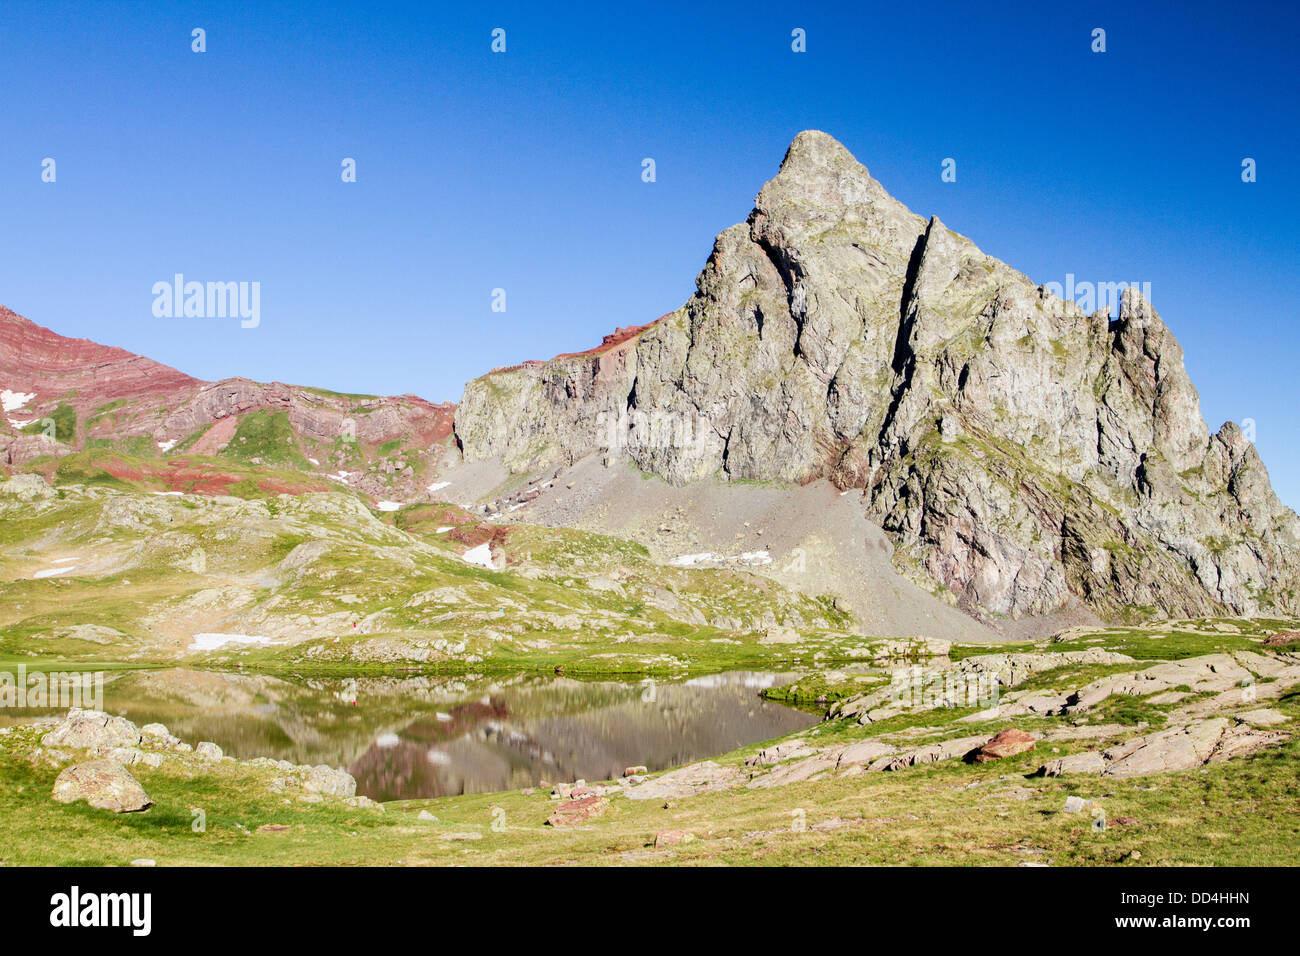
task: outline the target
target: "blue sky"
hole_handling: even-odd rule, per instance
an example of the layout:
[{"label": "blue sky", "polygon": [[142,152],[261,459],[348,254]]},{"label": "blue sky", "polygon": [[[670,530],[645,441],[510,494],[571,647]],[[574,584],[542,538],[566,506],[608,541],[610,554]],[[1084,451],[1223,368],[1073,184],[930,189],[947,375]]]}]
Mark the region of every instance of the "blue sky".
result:
[{"label": "blue sky", "polygon": [[[1150,281],[1154,303],[1181,341],[1210,426],[1248,417],[1282,499],[1300,506],[1300,424],[1293,415],[1300,221],[1296,14],[1291,4],[1096,4],[1058,11],[1045,4],[722,4],[570,5],[558,13],[529,4],[5,2],[0,9],[0,302],[59,332],[133,349],[206,379],[237,375],[348,390],[458,400],[464,381],[492,367],[588,347],[616,326],[645,322],[683,303],[718,231],[744,218],[796,132],[819,127],[840,139],[891,192],[920,214],[932,214],[1038,281]],[[191,279],[261,282],[261,326],[242,330],[237,320],[155,318],[151,286],[179,271]],[[342,158],[356,158],[358,182],[340,182]],[[1242,158],[1257,160],[1258,182],[1241,182]],[[207,53],[191,53],[192,28],[206,29]],[[957,159],[957,183],[940,181],[943,158]],[[1106,29],[1107,52],[1090,52],[1093,28]],[[807,31],[807,53],[790,51],[793,28]],[[657,182],[641,182],[642,158],[656,159]],[[56,159],[57,182],[41,183],[43,158]],[[506,29],[506,53],[489,50],[494,27]],[[492,289],[506,289],[507,312],[491,312]]]}]

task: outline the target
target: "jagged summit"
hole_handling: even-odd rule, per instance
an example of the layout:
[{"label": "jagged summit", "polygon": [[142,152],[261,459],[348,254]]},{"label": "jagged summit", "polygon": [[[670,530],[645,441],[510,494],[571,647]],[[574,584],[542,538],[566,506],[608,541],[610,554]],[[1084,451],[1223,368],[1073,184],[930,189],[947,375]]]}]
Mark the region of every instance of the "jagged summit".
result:
[{"label": "jagged summit", "polygon": [[[1229,424],[1212,437],[1183,364],[1183,351],[1152,305],[1132,289],[1125,292],[1117,320],[1063,301],[932,218],[918,216],[896,200],[832,136],[808,130],[795,137],[776,176],[761,188],[750,217],[720,234],[685,306],[608,354],[565,358],[469,383],[456,415],[456,431],[467,460],[498,458],[518,472],[571,461],[604,450],[676,484],[711,479],[806,483],[823,477],[860,494],[864,511],[892,537],[899,568],[975,614],[1017,616],[1054,613],[1082,600],[1103,616],[1296,610],[1300,522],[1276,499],[1255,449]],[[608,450],[610,420],[632,422]]]}]

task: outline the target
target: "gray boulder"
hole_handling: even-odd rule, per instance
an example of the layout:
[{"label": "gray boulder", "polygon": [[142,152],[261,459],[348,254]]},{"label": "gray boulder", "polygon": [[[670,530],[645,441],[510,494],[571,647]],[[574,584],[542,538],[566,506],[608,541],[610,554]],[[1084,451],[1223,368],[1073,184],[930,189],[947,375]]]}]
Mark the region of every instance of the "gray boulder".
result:
[{"label": "gray boulder", "polygon": [[56,779],[51,796],[59,803],[70,803],[83,800],[93,807],[120,813],[145,810],[152,805],[151,799],[127,769],[120,764],[110,760],[97,760],[74,765],[63,770]]}]

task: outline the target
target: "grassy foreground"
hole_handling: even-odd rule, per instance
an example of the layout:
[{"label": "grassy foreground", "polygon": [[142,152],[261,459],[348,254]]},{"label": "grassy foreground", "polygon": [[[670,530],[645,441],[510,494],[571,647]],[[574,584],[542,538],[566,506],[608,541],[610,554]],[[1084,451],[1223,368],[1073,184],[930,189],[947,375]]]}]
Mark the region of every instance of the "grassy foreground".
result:
[{"label": "grassy foreground", "polygon": [[[1267,702],[1283,716],[1293,739],[1278,747],[1189,771],[1120,779],[1081,775],[1045,778],[1034,773],[1046,759],[1096,747],[1096,741],[1069,740],[989,763],[941,762],[894,772],[872,773],[669,799],[610,798],[606,812],[577,827],[550,827],[545,822],[558,804],[544,788],[355,807],[334,799],[315,802],[271,787],[277,771],[242,762],[169,761],[155,769],[137,763],[131,770],[156,804],[146,812],[116,815],[80,804],[60,805],[49,797],[59,767],[40,751],[41,728],[19,725],[0,735],[0,859],[4,865],[126,865],[143,858],[161,865],[977,865],[1299,865],[1300,859],[1300,690],[1293,689]],[[795,736],[820,744],[905,733],[920,726],[991,735],[1006,725],[1034,731],[1061,724],[1126,727],[1111,739],[1165,726],[1165,718],[1179,703],[1118,696],[1084,715],[959,723],[972,709],[952,708],[905,714],[863,728],[852,720],[831,720]],[[1144,665],[1194,654],[1260,649],[1260,634],[1281,623],[1207,620],[1153,631],[1145,638],[1130,630],[1064,636],[1052,649],[1118,641]],[[1135,666],[1109,664],[1058,667],[1022,684],[1020,691],[1078,684]],[[742,766],[764,743],[714,758],[724,766]],[[655,849],[656,836],[666,830],[687,831],[690,840]],[[1070,795],[1093,801],[1082,813],[1065,810]]]},{"label": "grassy foreground", "polygon": [[[1115,781],[1026,778],[1041,759],[1030,753],[999,764],[973,765],[951,762],[891,773],[697,796],[672,803],[615,798],[604,815],[585,827],[554,828],[543,825],[556,804],[544,793],[510,792],[386,804],[383,811],[269,798],[260,771],[240,765],[190,777],[144,768],[136,774],[157,804],[145,813],[116,816],[80,804],[58,805],[48,797],[57,770],[30,766],[7,742],[0,763],[6,785],[0,793],[0,859],[6,865],[124,865],[145,857],[163,865],[557,865],[665,864],[794,865],[895,864],[947,865],[1043,863],[1053,865],[1295,865],[1300,862],[1300,787],[1296,772],[1300,743],[1198,772]],[[1088,813],[1068,813],[1063,807],[1070,794],[1092,799],[1105,810],[1108,826],[1099,830]],[[669,849],[654,850],[655,834],[668,829],[688,830],[696,839]],[[192,831],[195,809],[206,814],[206,832]],[[430,823],[416,818],[424,808],[439,819]],[[257,831],[267,824],[289,829]]]}]

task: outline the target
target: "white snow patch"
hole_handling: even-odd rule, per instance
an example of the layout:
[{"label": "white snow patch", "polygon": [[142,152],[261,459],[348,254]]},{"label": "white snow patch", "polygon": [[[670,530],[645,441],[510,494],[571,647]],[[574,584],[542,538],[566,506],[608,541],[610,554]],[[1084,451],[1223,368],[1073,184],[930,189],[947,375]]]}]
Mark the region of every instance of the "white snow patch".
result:
[{"label": "white snow patch", "polygon": [[723,557],[715,552],[702,552],[704,553],[689,554],[683,555],[673,559],[669,562],[671,566],[682,567],[691,567],[703,563],[721,562]]},{"label": "white snow patch", "polygon": [[702,565],[725,564],[740,564],[750,566],[759,566],[772,564],[771,554],[765,549],[754,551],[744,552],[732,557],[725,557],[716,552],[706,552],[682,555],[670,560],[669,565],[677,567],[694,567]]},{"label": "white snow patch", "polygon": [[11,426],[18,429],[24,428],[36,421],[36,419],[25,421],[9,418],[8,420]]},{"label": "white snow patch", "polygon": [[385,749],[395,747],[400,743],[400,739],[396,733],[386,733],[379,736],[375,742],[377,747]]},{"label": "white snow patch", "polygon": [[157,491],[151,493],[160,496],[183,496],[185,492],[173,490],[171,491]]},{"label": "white snow patch", "polygon": [[436,529],[436,533],[440,534],[445,533],[453,529],[454,526],[444,526]]},{"label": "white snow patch", "polygon": [[194,634],[189,650],[216,650],[228,644],[261,645],[271,645],[283,643],[262,636],[209,632]]},{"label": "white snow patch", "polygon": [[318,460],[309,457],[307,460],[314,466],[319,467],[320,463]]},{"label": "white snow patch", "polygon": [[177,440],[167,440],[169,441],[157,442],[156,444],[158,449],[164,453],[170,451],[177,444]]},{"label": "white snow patch", "polygon": [[451,482],[449,481],[441,481],[430,484],[427,489],[431,494],[450,486]]},{"label": "white snow patch", "polygon": [[60,567],[47,569],[36,572],[33,576],[34,579],[41,579],[55,576],[67,573],[76,570],[76,566],[70,566],[68,567]]},{"label": "white snow patch", "polygon": [[398,510],[402,507],[402,503],[390,501],[379,501],[376,506],[379,511],[386,512],[393,512]]},{"label": "white snow patch", "polygon": [[36,397],[36,393],[25,393],[15,392],[8,389],[5,389],[0,392],[0,404],[5,412],[21,409]]},{"label": "white snow patch", "polygon": [[493,570],[497,569],[490,547],[490,542],[486,542],[469,550],[460,557],[467,562]]}]

